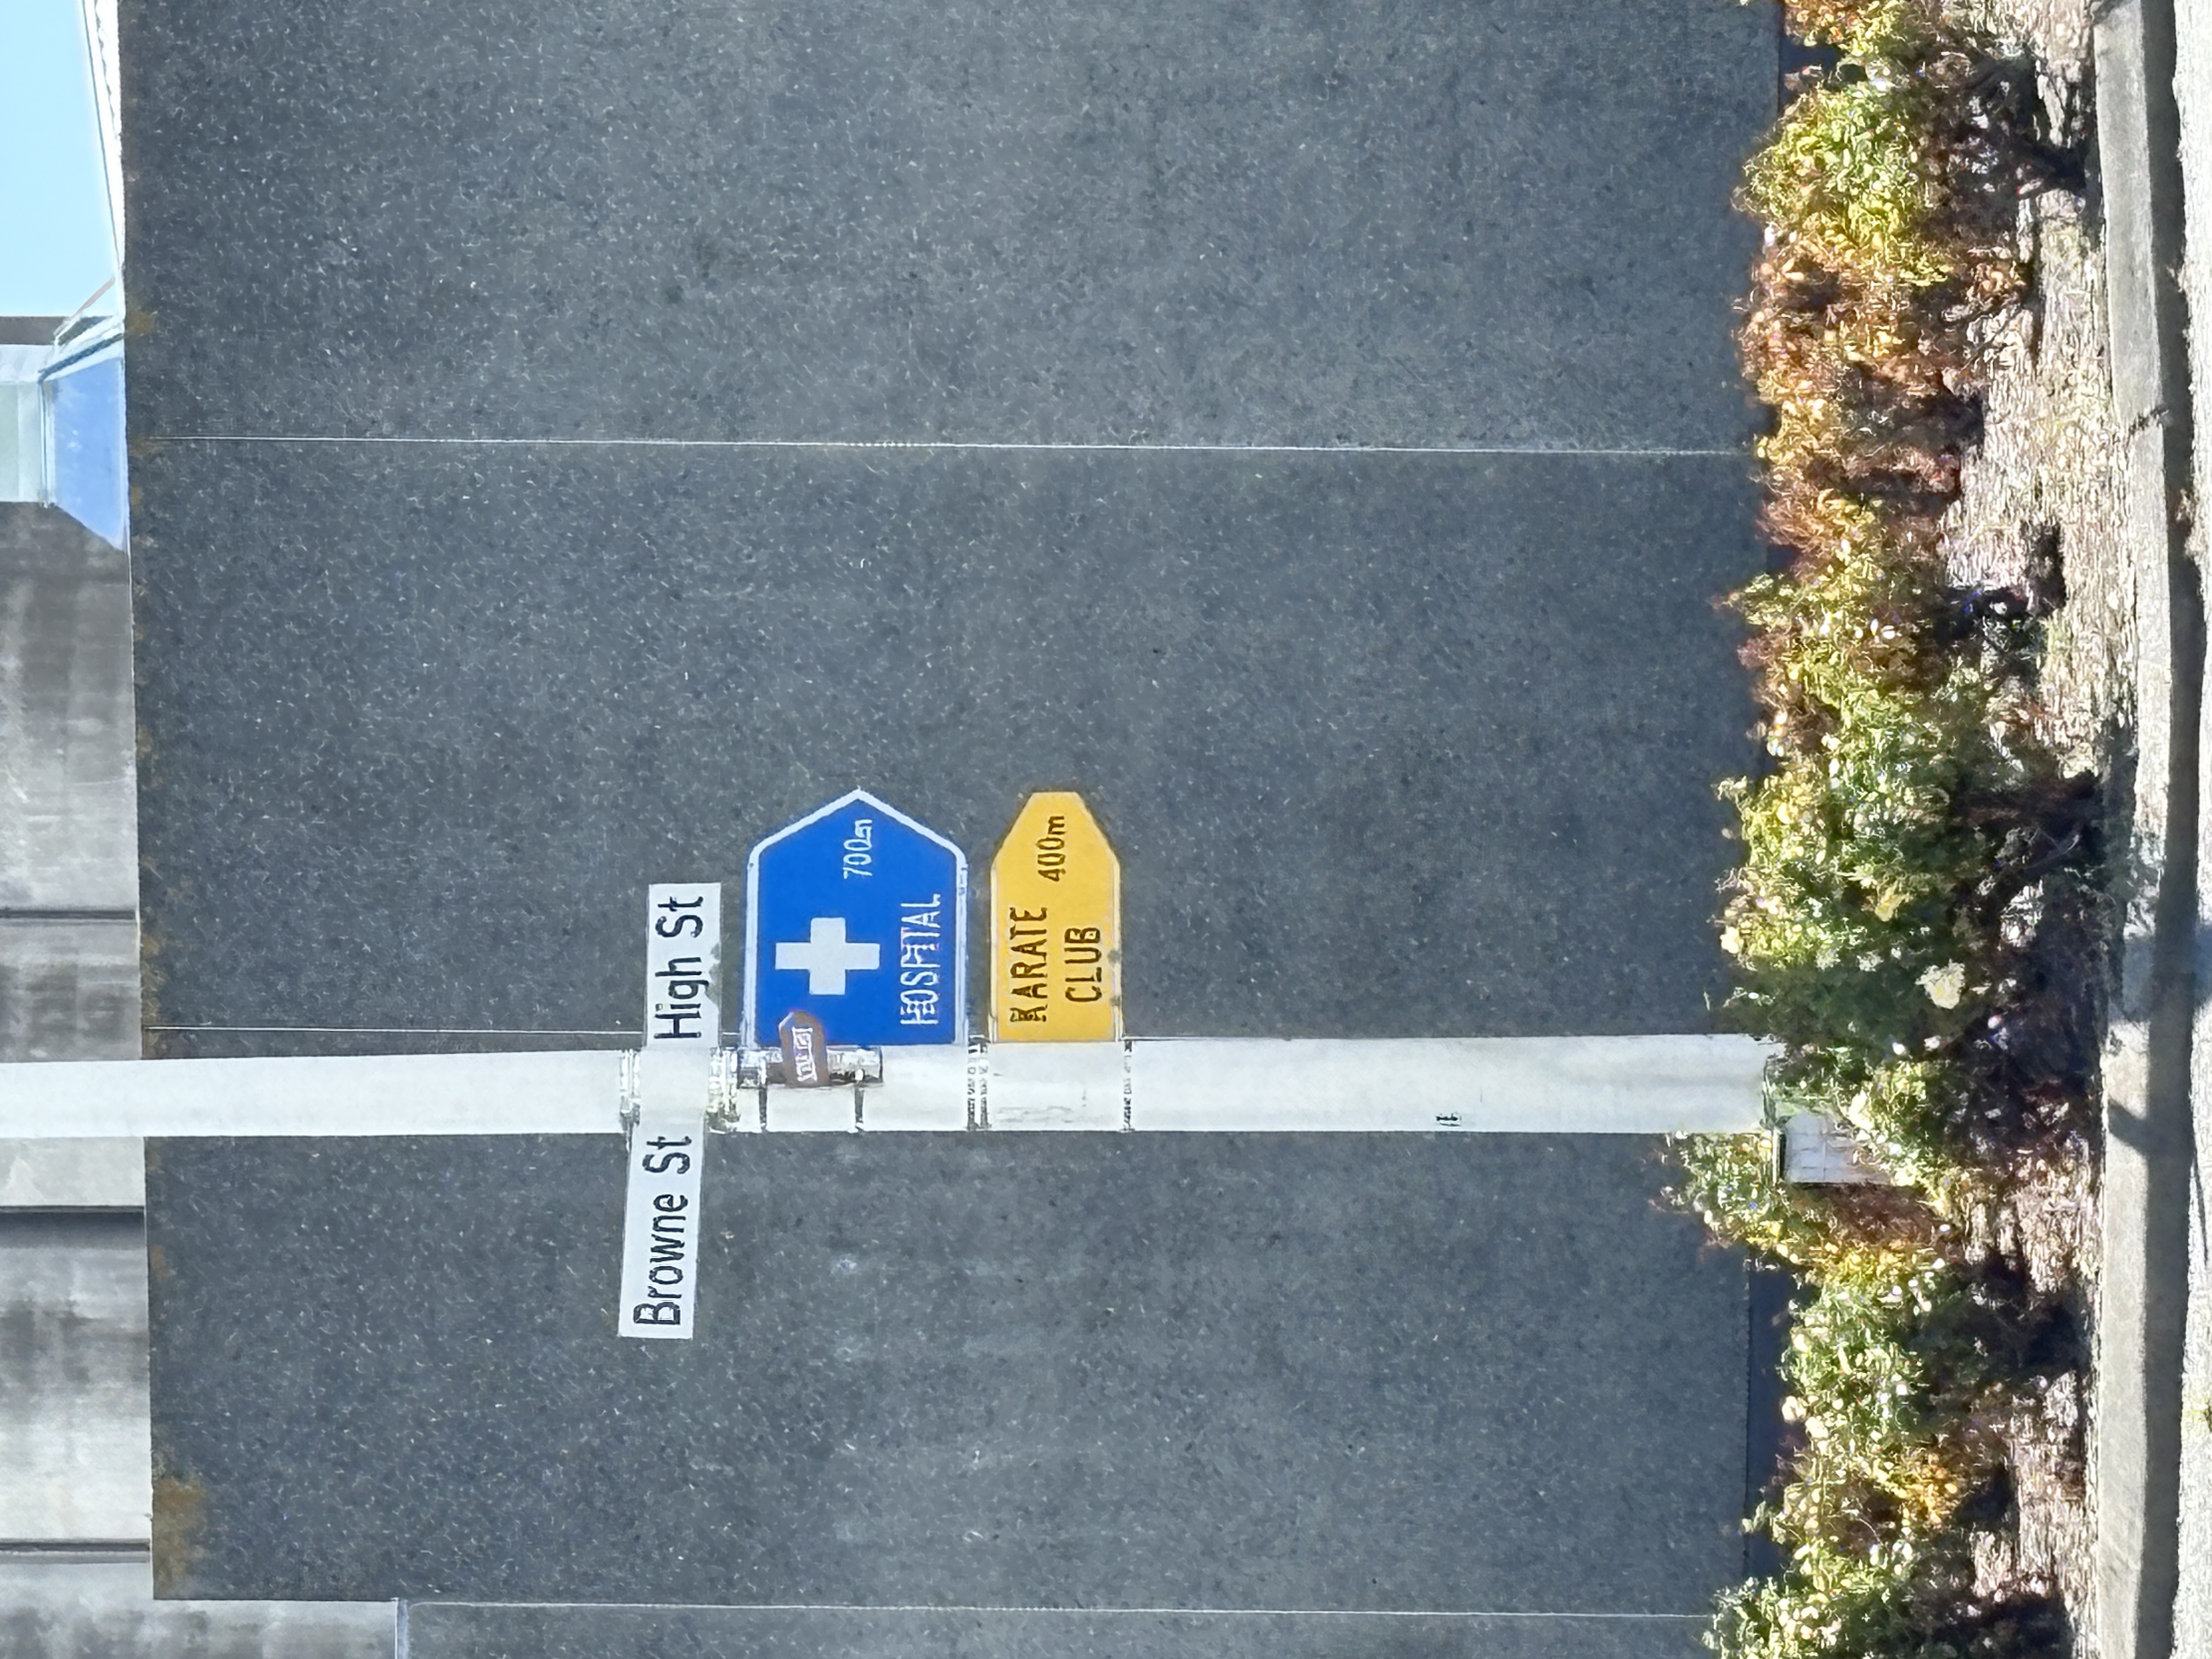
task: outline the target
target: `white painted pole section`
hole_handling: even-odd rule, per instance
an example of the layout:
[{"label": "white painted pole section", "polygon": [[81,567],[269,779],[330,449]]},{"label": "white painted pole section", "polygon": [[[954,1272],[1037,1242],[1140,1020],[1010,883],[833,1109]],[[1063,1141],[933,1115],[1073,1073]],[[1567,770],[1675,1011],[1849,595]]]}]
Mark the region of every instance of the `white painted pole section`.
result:
[{"label": "white painted pole section", "polygon": [[[883,1081],[866,1090],[861,1116],[866,1129],[959,1129],[975,1116],[993,1131],[1105,1130],[1264,1133],[1736,1133],[1759,1127],[1767,1045],[1740,1036],[1686,1035],[1504,1039],[1303,1040],[1137,1039],[1125,1043],[994,1045],[971,1065],[946,1050],[884,1050]],[[811,1091],[770,1089],[766,1115],[769,1130],[849,1127]]]},{"label": "white painted pole section", "polygon": [[[988,1121],[993,1130],[1118,1131],[1134,1125],[1124,1116],[1132,1072],[1127,1043],[1107,1042],[1065,1044],[1012,1043],[993,1046],[988,1052]],[[1219,1044],[1177,1042],[1166,1045],[1178,1054]]]},{"label": "white painted pole section", "polygon": [[1131,1044],[1132,1128],[1142,1130],[1273,1132],[1682,1133],[1745,1131],[1761,1122],[1761,1077],[1770,1050],[1755,1040],[1729,1035],[1492,1039],[1136,1042]]},{"label": "white painted pole section", "polygon": [[401,1135],[611,1133],[619,1131],[620,1054],[605,1049],[547,1053],[47,1062],[0,1065],[0,1139],[132,1136]]},{"label": "white painted pole section", "polygon": [[[984,1062],[979,1055],[972,1059],[976,1075],[971,1086],[971,1055],[963,1046],[885,1050],[883,1079],[864,1089],[861,1103],[862,1127],[870,1132],[936,1132],[962,1130],[969,1127],[970,1086],[980,1095]],[[797,1127],[793,1113],[818,1110],[818,1106],[793,1097],[830,1091],[772,1088],[768,1091],[767,1127],[772,1130]]]},{"label": "white painted pole section", "polygon": [[[866,1131],[957,1131],[974,1122],[1000,1131],[1122,1128],[1146,1131],[1223,1132],[1727,1133],[1758,1127],[1765,1046],[1735,1036],[1356,1041],[1163,1039],[1091,1045],[999,1045],[975,1057],[958,1048],[885,1050],[883,1079],[863,1091],[857,1124]],[[613,1133],[618,1129],[620,1055],[603,1050],[507,1054],[58,1062],[0,1065],[0,1139],[150,1135],[401,1135]],[[856,1124],[851,1089],[768,1090],[767,1129],[850,1133]]]}]

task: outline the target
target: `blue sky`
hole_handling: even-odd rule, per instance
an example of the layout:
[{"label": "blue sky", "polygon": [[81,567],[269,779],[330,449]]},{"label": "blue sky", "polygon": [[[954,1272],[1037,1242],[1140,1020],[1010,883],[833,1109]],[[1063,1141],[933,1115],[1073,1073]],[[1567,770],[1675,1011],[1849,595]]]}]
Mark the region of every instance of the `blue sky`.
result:
[{"label": "blue sky", "polygon": [[0,6],[0,315],[58,315],[69,313],[112,274],[115,265],[80,0],[5,0]]}]

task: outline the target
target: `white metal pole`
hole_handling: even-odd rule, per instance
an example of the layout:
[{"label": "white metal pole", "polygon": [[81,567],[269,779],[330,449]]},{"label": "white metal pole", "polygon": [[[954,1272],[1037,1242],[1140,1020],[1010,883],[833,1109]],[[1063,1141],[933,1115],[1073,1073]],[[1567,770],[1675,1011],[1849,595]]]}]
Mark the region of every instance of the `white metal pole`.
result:
[{"label": "white metal pole", "polygon": [[[880,1082],[811,1090],[775,1087],[741,1097],[735,1127],[784,1131],[1121,1130],[1192,1132],[1606,1133],[1645,1134],[1747,1130],[1760,1122],[1760,1074],[1769,1051],[1753,1040],[1722,1035],[1503,1039],[1293,1040],[1139,1039],[1122,1043],[884,1050]],[[587,1050],[510,1054],[56,1062],[0,1065],[0,1139],[132,1136],[547,1134],[619,1133],[623,1054]]]}]

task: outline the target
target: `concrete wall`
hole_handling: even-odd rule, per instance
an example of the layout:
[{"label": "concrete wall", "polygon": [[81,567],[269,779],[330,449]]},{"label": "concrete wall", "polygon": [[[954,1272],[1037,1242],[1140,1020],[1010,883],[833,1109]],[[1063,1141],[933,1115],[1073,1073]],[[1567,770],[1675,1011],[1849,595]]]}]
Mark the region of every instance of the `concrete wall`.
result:
[{"label": "concrete wall", "polygon": [[[137,1139],[0,1140],[0,1653],[32,1659],[388,1659],[396,1641],[391,1605],[155,1602],[148,1555],[150,1485],[143,1147]],[[140,1015],[131,605],[129,561],[52,508],[0,504],[0,1060],[136,1058]]]},{"label": "concrete wall", "polygon": [[[0,505],[0,1056],[15,1060],[133,1057],[138,1051],[139,999],[131,598],[129,561],[54,508]],[[0,1144],[0,1543],[38,1546],[142,1543],[149,1531],[145,1262],[142,1223],[143,1166],[137,1143],[18,1140]]]},{"label": "concrete wall", "polygon": [[25,1659],[390,1659],[395,1647],[392,1605],[154,1601],[149,1567],[144,1561],[92,1557],[0,1555],[0,1651]]},{"label": "concrete wall", "polygon": [[143,1224],[137,1216],[26,1214],[0,1215],[0,1540],[133,1542],[148,1536],[149,1502],[146,1371],[147,1303]]},{"label": "concrete wall", "polygon": [[135,743],[131,669],[131,606],[129,561],[56,509],[16,503],[0,505],[0,1054],[12,1059],[128,1058],[138,1054],[138,964]]}]

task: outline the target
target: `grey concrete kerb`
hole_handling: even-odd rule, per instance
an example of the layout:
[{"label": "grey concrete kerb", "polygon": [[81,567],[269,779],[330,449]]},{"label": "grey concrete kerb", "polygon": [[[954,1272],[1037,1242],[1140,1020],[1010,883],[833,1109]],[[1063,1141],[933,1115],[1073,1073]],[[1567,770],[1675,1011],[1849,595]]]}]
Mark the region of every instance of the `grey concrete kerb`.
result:
[{"label": "grey concrete kerb", "polygon": [[2182,507],[2191,448],[2184,311],[2176,272],[2181,253],[2182,197],[2172,0],[2123,0],[2098,16],[2095,52],[2113,395],[2124,439],[2124,535],[2137,575],[2136,767],[2131,820],[2118,830],[2126,941],[2106,1061],[2106,1136],[2096,1383],[2094,1494],[2097,1528],[2097,1649],[2104,1659],[2166,1659],[2172,1649],[2177,1583],[2182,1341],[2186,1297],[2191,1081],[2212,1064],[2212,1030],[2197,1024],[2194,957],[2203,902],[2198,890],[2204,617],[2198,571],[2185,552]]}]

